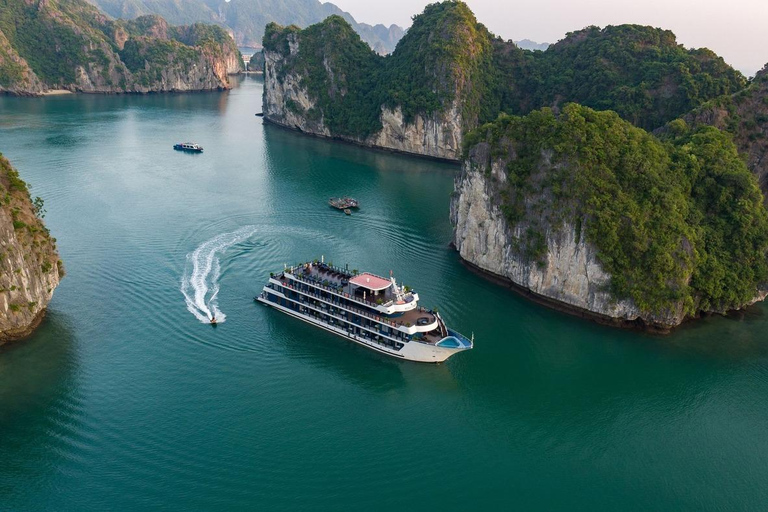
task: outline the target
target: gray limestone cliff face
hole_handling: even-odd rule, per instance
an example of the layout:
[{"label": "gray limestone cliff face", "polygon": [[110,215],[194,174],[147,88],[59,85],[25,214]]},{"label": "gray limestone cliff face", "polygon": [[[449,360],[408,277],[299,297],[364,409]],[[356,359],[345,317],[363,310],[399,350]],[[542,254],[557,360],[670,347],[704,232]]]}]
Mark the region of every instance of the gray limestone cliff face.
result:
[{"label": "gray limestone cliff face", "polygon": [[[94,41],[90,50],[100,53],[104,58],[82,63],[74,68],[74,81],[70,83],[44,83],[18,54],[0,31],[0,93],[28,96],[38,96],[52,89],[64,89],[74,92],[115,94],[122,93],[183,92],[222,90],[230,88],[229,76],[243,70],[242,60],[238,51],[229,45],[221,45],[220,52],[204,47],[188,47],[195,55],[194,60],[180,54],[170,56],[162,68],[146,63],[143,69],[129,70],[111,46],[103,41]],[[127,33],[116,31],[114,38],[118,48],[122,48],[128,38]]]},{"label": "gray limestone cliff face", "polygon": [[[66,87],[72,91],[91,93],[135,93],[204,91],[230,89],[228,75],[236,73],[241,70],[240,55],[228,51],[221,55],[215,55],[206,50],[198,51],[197,59],[191,63],[170,61],[157,73],[147,64],[143,71],[131,73],[119,59],[115,56],[105,65],[91,63],[85,66],[77,66],[76,71],[76,83]],[[146,80],[143,76],[144,72],[153,76],[152,80]]]},{"label": "gray limestone cliff face", "polygon": [[[283,71],[284,56],[279,52],[265,51],[263,108],[265,119],[276,124],[310,134],[323,137],[332,137],[364,146],[454,161],[459,161],[462,142],[462,121],[459,101],[454,101],[446,111],[425,115],[417,115],[410,123],[406,122],[401,110],[382,107],[380,117],[382,130],[364,139],[346,136],[334,136],[326,125],[309,92],[302,84],[302,77],[294,73]],[[296,34],[288,35],[289,56],[295,56],[300,49]]]},{"label": "gray limestone cliff face", "polygon": [[59,272],[55,263],[48,272],[43,272],[44,259],[34,254],[30,256],[24,249],[22,243],[17,236],[11,219],[7,212],[0,210],[0,282],[0,342],[22,337],[30,334],[40,321],[56,287],[59,283]]},{"label": "gray limestone cliff face", "polygon": [[4,197],[0,209],[0,343],[29,335],[40,322],[50,301],[63,273],[56,250],[55,241],[50,237],[41,220],[36,217],[27,192],[13,189],[4,173],[10,168],[7,161],[0,154],[0,191]]},{"label": "gray limestone cliff face", "polygon": [[382,108],[381,121],[383,126],[382,130],[365,141],[365,145],[436,158],[459,161],[462,142],[462,120],[458,101],[454,101],[448,111],[435,113],[427,116],[423,115],[416,115],[412,123],[406,123],[400,107],[394,110]]},{"label": "gray limestone cliff face", "polygon": [[551,305],[573,312],[582,312],[601,320],[618,324],[640,324],[665,329],[679,324],[685,319],[681,308],[659,316],[644,315],[631,300],[617,300],[608,292],[611,276],[603,268],[598,260],[596,248],[585,240],[581,223],[567,221],[555,228],[549,226],[544,234],[546,253],[543,261],[532,261],[516,249],[526,229],[524,222],[511,228],[499,206],[498,185],[507,180],[504,164],[493,162],[488,169],[488,145],[481,144],[473,150],[455,181],[455,191],[452,197],[450,217],[454,230],[454,245],[463,259],[478,268],[495,276],[509,281],[518,287],[531,292]]},{"label": "gray limestone cliff face", "polygon": [[[283,57],[280,53],[264,50],[264,75],[263,108],[264,117],[273,123],[304,132],[325,137],[331,137],[330,130],[325,126],[322,117],[311,116],[308,112],[315,112],[315,102],[311,99],[307,90],[301,83],[301,77],[291,73],[281,73]],[[291,35],[288,40],[289,44],[289,54],[295,56],[298,52],[298,42],[295,35]]]}]

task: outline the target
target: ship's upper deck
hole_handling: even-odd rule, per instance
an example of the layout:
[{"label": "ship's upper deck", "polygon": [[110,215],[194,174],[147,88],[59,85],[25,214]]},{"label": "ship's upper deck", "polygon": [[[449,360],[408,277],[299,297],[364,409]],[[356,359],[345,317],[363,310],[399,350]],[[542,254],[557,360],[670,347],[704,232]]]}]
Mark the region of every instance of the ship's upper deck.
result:
[{"label": "ship's upper deck", "polygon": [[418,295],[411,290],[397,285],[395,281],[370,273],[357,274],[328,264],[309,262],[290,267],[287,271],[296,278],[331,290],[374,309],[383,314],[401,313],[417,308]]},{"label": "ship's upper deck", "polygon": [[[414,339],[426,343],[435,344],[447,335],[447,329],[437,313],[417,306],[418,294],[412,291],[407,292],[394,281],[369,273],[358,274],[323,263],[310,262],[287,267],[282,274],[272,277],[285,286],[289,286],[292,280],[308,284],[312,288],[331,293],[358,304],[343,306],[349,310],[390,325],[408,334],[414,335]],[[310,292],[309,295],[316,296],[317,292]]]}]

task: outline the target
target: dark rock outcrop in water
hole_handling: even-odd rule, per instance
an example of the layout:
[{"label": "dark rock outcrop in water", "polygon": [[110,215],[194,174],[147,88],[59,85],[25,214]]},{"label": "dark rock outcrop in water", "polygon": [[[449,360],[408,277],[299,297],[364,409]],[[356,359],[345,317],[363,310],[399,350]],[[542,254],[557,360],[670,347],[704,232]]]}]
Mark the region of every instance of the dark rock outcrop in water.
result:
[{"label": "dark rock outcrop in water", "polygon": [[153,92],[212,90],[229,88],[228,75],[243,70],[242,58],[232,38],[222,28],[199,24],[188,26],[171,26],[159,16],[148,16],[129,21],[111,21],[94,7],[82,0],[0,0],[0,92],[22,95],[37,95],[53,89],[95,93]]},{"label": "dark rock outcrop in water", "polygon": [[63,275],[63,269],[56,250],[55,240],[50,235],[39,216],[43,204],[31,202],[27,186],[7,161],[0,153],[0,343],[29,335],[40,322],[55,289]]}]

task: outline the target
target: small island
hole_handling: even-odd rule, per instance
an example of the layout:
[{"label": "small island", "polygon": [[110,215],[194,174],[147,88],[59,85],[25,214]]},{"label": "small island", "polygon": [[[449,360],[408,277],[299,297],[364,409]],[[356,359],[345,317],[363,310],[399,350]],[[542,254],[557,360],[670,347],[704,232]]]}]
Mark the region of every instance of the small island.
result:
[{"label": "small island", "polygon": [[112,20],[92,5],[82,0],[8,0],[0,13],[0,93],[34,96],[61,91],[96,93],[134,93],[218,90],[230,88],[228,76],[244,69],[244,63],[232,37],[221,27],[199,23],[182,26],[171,26],[159,15],[147,15],[131,20]]}]

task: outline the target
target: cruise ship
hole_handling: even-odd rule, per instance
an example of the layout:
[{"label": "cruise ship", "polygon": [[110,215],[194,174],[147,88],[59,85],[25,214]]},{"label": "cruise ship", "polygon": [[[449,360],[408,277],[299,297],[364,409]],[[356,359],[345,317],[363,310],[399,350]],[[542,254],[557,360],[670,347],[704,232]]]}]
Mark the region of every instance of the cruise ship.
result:
[{"label": "cruise ship", "polygon": [[389,279],[367,272],[360,273],[325,264],[322,260],[286,266],[282,272],[270,274],[269,281],[255,300],[311,324],[378,352],[401,359],[421,362],[440,363],[457,353],[473,348],[474,341],[447,327],[438,312],[418,305],[419,296],[416,292],[398,284],[392,275]]}]

